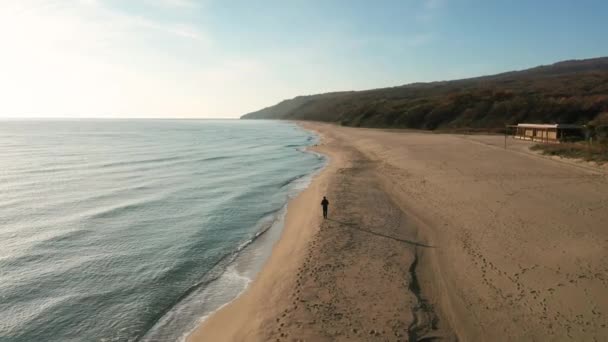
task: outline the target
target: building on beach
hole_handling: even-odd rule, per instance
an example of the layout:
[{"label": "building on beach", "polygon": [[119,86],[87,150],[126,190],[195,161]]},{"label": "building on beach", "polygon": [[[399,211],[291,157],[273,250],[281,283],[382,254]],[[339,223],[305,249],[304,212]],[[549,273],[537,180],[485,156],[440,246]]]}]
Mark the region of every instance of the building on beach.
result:
[{"label": "building on beach", "polygon": [[585,126],[570,124],[535,124],[521,123],[513,126],[509,126],[510,129],[514,138],[518,139],[542,142],[551,143],[557,143],[565,141],[580,140],[585,139]]}]

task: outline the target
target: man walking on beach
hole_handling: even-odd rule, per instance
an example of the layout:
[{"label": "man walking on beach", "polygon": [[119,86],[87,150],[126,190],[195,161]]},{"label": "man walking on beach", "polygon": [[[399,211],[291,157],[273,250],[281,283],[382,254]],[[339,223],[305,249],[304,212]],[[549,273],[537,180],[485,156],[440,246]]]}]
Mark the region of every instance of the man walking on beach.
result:
[{"label": "man walking on beach", "polygon": [[329,202],[325,196],[324,196],[322,201],[321,204],[323,208],[323,216],[326,220],[327,216]]}]

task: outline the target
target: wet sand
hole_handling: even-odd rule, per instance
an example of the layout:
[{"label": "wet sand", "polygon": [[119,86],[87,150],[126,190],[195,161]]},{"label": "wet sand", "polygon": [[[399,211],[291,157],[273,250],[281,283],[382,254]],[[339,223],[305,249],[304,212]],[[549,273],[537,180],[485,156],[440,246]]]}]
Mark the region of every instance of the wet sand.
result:
[{"label": "wet sand", "polygon": [[[190,337],[188,341],[428,341],[433,339],[471,341],[551,340],[600,341],[608,337],[608,177],[604,169],[561,162],[527,152],[527,142],[509,140],[505,150],[503,137],[444,135],[348,128],[324,124],[302,123],[307,128],[321,132],[323,139],[317,150],[331,157],[330,165],[312,182],[311,186],[289,204],[284,232],[265,267],[245,293],[206,320]],[[330,202],[329,219],[323,221],[319,202],[326,193]]]}]

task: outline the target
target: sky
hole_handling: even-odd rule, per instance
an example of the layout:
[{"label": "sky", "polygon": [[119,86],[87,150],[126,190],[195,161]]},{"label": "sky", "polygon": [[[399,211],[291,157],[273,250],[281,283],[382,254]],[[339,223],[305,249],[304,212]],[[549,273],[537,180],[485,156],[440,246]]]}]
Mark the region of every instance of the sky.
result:
[{"label": "sky", "polygon": [[477,76],[527,68],[563,60],[608,56],[608,0],[511,0],[403,0],[399,1],[323,0],[242,1],[232,0],[0,0],[0,118],[50,117],[149,118],[233,118],[295,96],[343,90],[357,90]]}]

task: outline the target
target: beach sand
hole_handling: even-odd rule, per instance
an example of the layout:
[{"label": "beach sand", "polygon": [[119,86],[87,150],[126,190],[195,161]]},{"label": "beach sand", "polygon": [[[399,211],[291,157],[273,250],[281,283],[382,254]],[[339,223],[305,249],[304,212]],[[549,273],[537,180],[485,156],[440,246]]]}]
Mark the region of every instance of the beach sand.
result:
[{"label": "beach sand", "polygon": [[[429,341],[436,337],[449,341],[502,341],[525,340],[554,341],[600,341],[608,339],[608,177],[604,169],[546,158],[527,151],[529,143],[509,139],[507,150],[501,136],[468,136],[349,128],[317,123],[301,123],[306,128],[319,132],[323,138],[316,150],[329,156],[330,163],[299,196],[290,202],[283,234],[263,269],[244,294],[211,316],[189,337],[189,341]],[[320,202],[324,194],[330,201],[329,219],[322,220]]]}]

